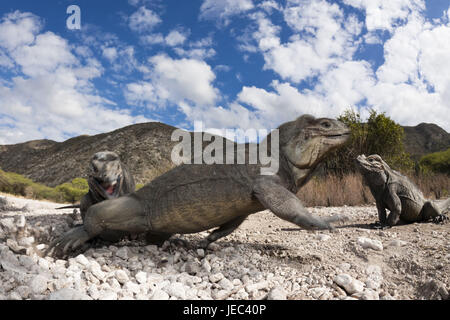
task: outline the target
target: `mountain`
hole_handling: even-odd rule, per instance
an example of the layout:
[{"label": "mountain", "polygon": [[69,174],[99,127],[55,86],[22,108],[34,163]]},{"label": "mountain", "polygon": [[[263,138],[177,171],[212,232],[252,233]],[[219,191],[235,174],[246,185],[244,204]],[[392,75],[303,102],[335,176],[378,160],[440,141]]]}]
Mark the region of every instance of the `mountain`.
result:
[{"label": "mountain", "polygon": [[[78,177],[86,177],[89,161],[94,153],[107,150],[116,152],[124,163],[129,167],[137,183],[146,183],[175,166],[171,160],[172,149],[180,141],[171,141],[172,132],[177,128],[158,122],[151,122],[132,125],[110,132],[91,136],[85,135],[75,137],[63,142],[57,142],[49,140],[38,140],[12,145],[0,145],[0,168],[5,171],[19,173],[37,182],[53,187]],[[191,137],[193,143],[193,134],[189,133]],[[204,146],[211,142],[203,142]],[[213,136],[208,134],[204,136]]]},{"label": "mountain", "polygon": [[[129,126],[110,132],[91,136],[85,135],[75,137],[63,142],[57,142],[49,140],[36,140],[13,145],[0,145],[0,168],[5,171],[19,173],[35,181],[52,187],[72,180],[77,177],[86,177],[89,161],[94,153],[107,150],[116,152],[122,160],[130,169],[137,183],[145,184],[175,166],[171,160],[172,148],[180,142],[171,140],[171,135],[176,128],[159,122],[149,122]],[[422,155],[450,148],[450,134],[435,124],[422,123],[414,127],[404,127],[405,135],[405,148],[417,161]],[[193,149],[193,134],[189,133],[191,137],[191,145]],[[209,137],[209,142],[214,135],[203,134]],[[211,143],[204,141],[203,147]]]},{"label": "mountain", "polygon": [[450,148],[450,134],[436,124],[426,123],[421,123],[415,127],[409,126],[403,126],[405,135],[404,140],[405,151],[409,153],[414,160],[419,160],[423,155],[444,150]]}]

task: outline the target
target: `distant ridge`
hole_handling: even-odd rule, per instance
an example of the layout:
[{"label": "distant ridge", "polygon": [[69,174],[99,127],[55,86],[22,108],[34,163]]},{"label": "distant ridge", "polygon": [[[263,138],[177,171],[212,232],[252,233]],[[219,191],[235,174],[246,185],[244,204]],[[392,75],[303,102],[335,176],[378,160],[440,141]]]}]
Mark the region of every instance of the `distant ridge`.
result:
[{"label": "distant ridge", "polygon": [[171,141],[171,133],[177,128],[158,122],[150,122],[132,125],[110,132],[91,136],[83,135],[75,137],[63,142],[57,142],[49,140],[38,140],[17,144],[0,146],[0,168],[5,171],[20,173],[37,182],[50,186],[54,186],[71,180],[76,177],[86,177],[86,170],[91,156],[98,151],[109,150],[117,152],[121,158],[131,169],[138,183],[145,183],[173,167],[170,157],[172,148],[177,142]]},{"label": "distant ridge", "polygon": [[405,151],[409,153],[414,160],[419,160],[423,155],[444,150],[450,148],[450,134],[436,124],[428,123],[421,123],[416,126],[404,126],[405,137],[404,140]]},{"label": "distant ridge", "polygon": [[[171,160],[171,151],[178,141],[171,141],[171,135],[176,128],[159,122],[149,122],[129,126],[106,133],[91,136],[83,135],[69,139],[63,142],[57,142],[50,140],[35,140],[12,145],[0,145],[0,168],[5,171],[19,173],[37,182],[53,187],[78,177],[86,177],[89,160],[94,153],[105,150],[110,150],[118,153],[124,163],[128,165],[137,183],[147,183],[175,166]],[[445,150],[450,147],[450,134],[435,124],[422,123],[414,127],[404,127],[405,133],[405,150],[417,160],[422,156],[429,153]],[[204,146],[210,143],[204,141]]]}]

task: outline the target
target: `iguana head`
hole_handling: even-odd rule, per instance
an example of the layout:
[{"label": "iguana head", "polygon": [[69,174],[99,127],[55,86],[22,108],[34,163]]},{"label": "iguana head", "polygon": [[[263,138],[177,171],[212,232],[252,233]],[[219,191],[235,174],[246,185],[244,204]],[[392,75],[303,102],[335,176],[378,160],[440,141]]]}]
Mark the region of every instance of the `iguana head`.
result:
[{"label": "iguana head", "polygon": [[119,192],[119,188],[123,173],[121,163],[119,157],[116,153],[108,151],[102,151],[104,152],[99,152],[93,155],[91,159],[89,177],[90,189],[94,188],[98,193],[106,198],[115,197]]},{"label": "iguana head", "polygon": [[346,125],[337,120],[326,118],[316,118],[310,115],[303,115],[294,121],[283,124],[279,129],[280,139],[280,149],[287,159],[290,169],[294,174],[297,186],[304,184],[309,173],[332,151],[345,144],[350,135],[350,130]]},{"label": "iguana head", "polygon": [[374,154],[367,157],[364,155],[359,155],[356,160],[358,166],[360,171],[366,179],[370,184],[378,185],[382,185],[386,183],[387,179],[388,171],[391,170],[387,163],[383,161],[383,159],[378,155]]}]

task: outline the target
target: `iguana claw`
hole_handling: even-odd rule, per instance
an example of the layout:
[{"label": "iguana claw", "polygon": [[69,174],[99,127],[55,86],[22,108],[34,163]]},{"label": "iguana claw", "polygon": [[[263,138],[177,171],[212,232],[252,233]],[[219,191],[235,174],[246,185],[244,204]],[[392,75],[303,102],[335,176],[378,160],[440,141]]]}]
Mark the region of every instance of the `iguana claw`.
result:
[{"label": "iguana claw", "polygon": [[45,254],[49,254],[54,250],[59,253],[66,255],[69,250],[74,250],[78,248],[83,244],[89,240],[90,238],[88,234],[84,228],[84,226],[80,226],[70,230],[60,237],[51,243]]},{"label": "iguana claw", "polygon": [[439,224],[443,224],[449,221],[450,218],[447,216],[443,214],[441,214],[433,218],[433,223]]}]

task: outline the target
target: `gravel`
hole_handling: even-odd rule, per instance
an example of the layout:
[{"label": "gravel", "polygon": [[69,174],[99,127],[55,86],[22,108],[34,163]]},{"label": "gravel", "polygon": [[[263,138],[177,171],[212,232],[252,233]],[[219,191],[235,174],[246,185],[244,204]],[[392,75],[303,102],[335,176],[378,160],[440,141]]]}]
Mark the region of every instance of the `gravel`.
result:
[{"label": "gravel", "polygon": [[146,243],[141,236],[111,244],[94,241],[93,246],[63,259],[45,257],[43,253],[52,237],[68,231],[73,224],[66,218],[73,213],[55,209],[59,204],[17,198],[8,196],[2,198],[0,212],[0,299],[23,300],[105,300],[232,299],[236,300],[259,299],[277,300],[296,299],[327,300],[338,299],[380,300],[403,299],[449,299],[450,253],[449,224],[439,225],[429,223],[400,226],[384,230],[369,229],[369,225],[377,220],[376,207],[308,208],[312,214],[322,216],[344,213],[351,219],[332,231],[306,231],[280,219],[267,211],[250,216],[239,229],[205,249],[199,249],[198,244],[208,233],[174,236],[185,240],[189,244],[187,248],[178,241],[167,241],[160,247]]}]

